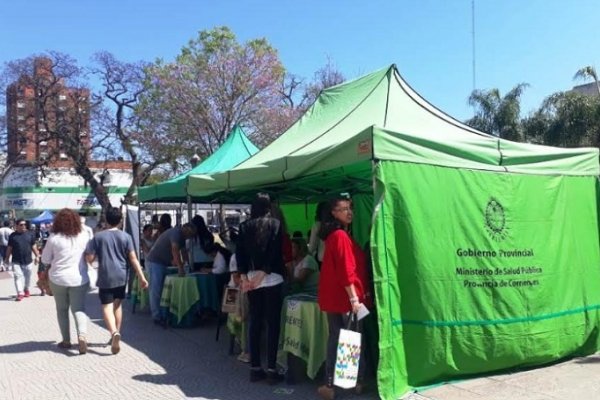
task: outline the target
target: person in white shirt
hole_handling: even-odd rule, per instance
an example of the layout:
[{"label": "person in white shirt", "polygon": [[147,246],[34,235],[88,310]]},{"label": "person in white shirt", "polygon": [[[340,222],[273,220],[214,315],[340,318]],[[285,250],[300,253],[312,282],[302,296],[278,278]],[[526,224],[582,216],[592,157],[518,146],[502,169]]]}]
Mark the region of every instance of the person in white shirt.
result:
[{"label": "person in white shirt", "polygon": [[88,234],[82,231],[82,226],[78,214],[74,211],[66,208],[61,210],[56,214],[53,225],[53,233],[48,240],[42,252],[42,262],[47,265],[49,282],[56,303],[57,317],[62,337],[62,341],[58,344],[59,348],[66,349],[71,348],[69,318],[69,308],[74,317],[78,338],[79,352],[84,355],[87,351],[87,342],[86,338],[88,317],[85,312],[85,296],[89,289],[88,267],[84,257],[84,252],[89,241]]},{"label": "person in white shirt", "polygon": [[317,262],[312,255],[308,254],[307,244],[304,238],[294,238],[292,241],[292,250],[293,260],[287,264],[288,272],[288,276],[291,286],[291,294],[308,294],[316,296],[318,288],[319,274],[318,266]]},{"label": "person in white shirt", "polygon": [[82,216],[81,215],[80,220],[82,228],[82,231],[88,235],[88,240],[89,240],[93,239],[94,235],[93,229],[87,225],[86,224],[86,218]]},{"label": "person in white shirt", "polygon": [[5,267],[4,259],[8,245],[9,238],[13,231],[10,227],[10,221],[4,221],[3,226],[0,230],[0,257],[1,255],[0,264],[0,272],[7,271],[9,267],[8,263]]}]

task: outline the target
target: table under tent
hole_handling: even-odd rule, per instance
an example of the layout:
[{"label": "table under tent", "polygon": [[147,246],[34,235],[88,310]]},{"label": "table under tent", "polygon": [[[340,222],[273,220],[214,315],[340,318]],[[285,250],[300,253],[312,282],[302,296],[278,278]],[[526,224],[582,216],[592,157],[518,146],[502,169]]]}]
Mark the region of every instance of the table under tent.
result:
[{"label": "table under tent", "polygon": [[281,203],[304,206],[343,192],[351,194],[354,202],[353,234],[361,245],[369,241],[372,255],[379,338],[378,390],[382,399],[396,399],[412,388],[460,378],[549,363],[570,356],[593,353],[598,349],[600,294],[600,262],[597,212],[599,163],[597,148],[563,149],[511,142],[479,132],[449,117],[424,100],[404,82],[394,65],[363,77],[325,90],[306,114],[274,142],[230,171],[208,175],[188,175],[187,193],[196,201],[246,203],[260,190],[275,194]]}]

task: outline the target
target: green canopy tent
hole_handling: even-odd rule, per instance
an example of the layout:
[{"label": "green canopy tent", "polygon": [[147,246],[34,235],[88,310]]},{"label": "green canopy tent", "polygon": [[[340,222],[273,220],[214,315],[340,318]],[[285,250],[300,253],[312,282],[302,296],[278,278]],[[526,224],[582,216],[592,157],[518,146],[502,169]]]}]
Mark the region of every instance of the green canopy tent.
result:
[{"label": "green canopy tent", "polygon": [[210,174],[229,170],[256,153],[258,149],[246,136],[242,129],[236,125],[229,135],[224,143],[212,154],[197,166],[190,170],[164,182],[148,186],[140,187],[138,191],[139,202],[186,202],[188,194],[186,189],[189,175],[198,174]]},{"label": "green canopy tent", "polygon": [[510,142],[476,131],[453,119],[426,102],[403,81],[394,65],[356,80],[325,90],[303,117],[272,144],[230,171],[211,175],[190,176],[188,190],[195,198],[209,198],[221,201],[248,201],[258,189],[276,193],[281,202],[298,203],[315,201],[344,191],[353,195],[355,206],[354,235],[362,244],[370,238],[379,330],[378,390],[383,399],[397,398],[411,388],[472,375],[552,362],[567,356],[591,353],[598,349],[600,294],[600,263],[597,207],[599,170],[597,149],[562,149]]}]

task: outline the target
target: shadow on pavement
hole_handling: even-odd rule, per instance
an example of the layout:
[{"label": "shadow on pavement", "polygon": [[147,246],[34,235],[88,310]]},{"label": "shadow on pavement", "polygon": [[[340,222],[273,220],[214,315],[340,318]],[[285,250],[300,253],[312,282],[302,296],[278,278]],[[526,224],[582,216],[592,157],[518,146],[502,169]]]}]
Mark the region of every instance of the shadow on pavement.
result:
[{"label": "shadow on pavement", "polygon": [[0,346],[0,354],[23,353],[27,353],[39,351],[52,351],[56,353],[63,354],[69,357],[74,356],[79,354],[72,353],[70,350],[65,349],[61,349],[57,347],[57,342],[51,341],[29,341],[10,345]]},{"label": "shadow on pavement", "polygon": [[[165,329],[154,324],[148,312],[139,310],[133,315],[131,305],[127,300],[124,304],[124,320],[121,332],[123,344],[134,348],[154,363],[153,371],[145,370],[142,374],[138,367],[132,373],[131,378],[136,381],[159,385],[175,386],[184,394],[185,398],[199,398],[238,400],[265,399],[306,399],[317,398],[316,389],[320,382],[310,381],[294,385],[280,384],[271,386],[263,382],[249,383],[249,366],[238,361],[235,356],[228,356],[229,334],[225,326],[221,327],[220,341],[215,341],[216,321],[204,324],[200,327],[180,329],[174,328]],[[91,293],[87,300],[87,311],[92,322],[104,328],[101,316],[100,304],[96,293]],[[344,398],[360,399],[377,398],[375,392],[359,396],[347,394]],[[128,350],[126,346],[117,357],[127,356]],[[101,355],[111,354],[108,350]]]}]

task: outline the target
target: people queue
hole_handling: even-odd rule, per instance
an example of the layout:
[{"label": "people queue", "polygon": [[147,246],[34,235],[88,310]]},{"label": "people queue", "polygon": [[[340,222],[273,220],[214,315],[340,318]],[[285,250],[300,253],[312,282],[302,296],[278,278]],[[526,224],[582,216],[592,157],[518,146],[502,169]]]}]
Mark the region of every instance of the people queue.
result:
[{"label": "people queue", "polygon": [[[56,215],[43,250],[40,255],[35,236],[28,233],[26,220],[18,219],[14,233],[6,224],[0,230],[0,253],[2,257],[2,270],[12,265],[18,302],[30,295],[32,267],[41,261],[56,303],[57,319],[61,334],[60,348],[71,348],[69,309],[74,316],[79,353],[87,353],[87,318],[84,298],[89,289],[88,263],[98,263],[98,288],[103,317],[110,336],[111,352],[119,353],[123,318],[121,307],[126,294],[128,263],[132,267],[142,288],[149,287],[149,301],[152,318],[157,325],[166,326],[168,317],[160,306],[160,299],[168,267],[176,267],[179,277],[193,271],[215,274],[221,297],[224,286],[241,288],[244,307],[242,322],[246,327],[247,337],[243,338],[242,353],[238,359],[250,364],[249,382],[265,381],[272,385],[285,379],[276,366],[283,298],[290,294],[316,295],[319,308],[327,315],[328,335],[324,384],[317,389],[322,399],[334,399],[336,394],[333,386],[335,362],[339,334],[350,316],[364,307],[374,308],[366,254],[349,234],[353,217],[352,204],[348,198],[338,197],[318,204],[314,225],[306,237],[299,231],[289,236],[281,208],[266,193],[258,193],[251,204],[250,218],[240,224],[239,231],[232,228],[222,240],[216,239],[199,214],[183,226],[173,226],[170,214],[164,214],[143,227],[140,238],[141,249],[139,262],[130,236],[119,229],[122,219],[121,211],[113,207],[106,212],[106,229],[93,235],[77,213],[69,209],[60,210]],[[364,362],[361,362],[356,391],[361,392],[364,387]],[[266,333],[266,371],[261,360],[263,325]],[[150,284],[143,273],[143,267],[148,272]]]}]

